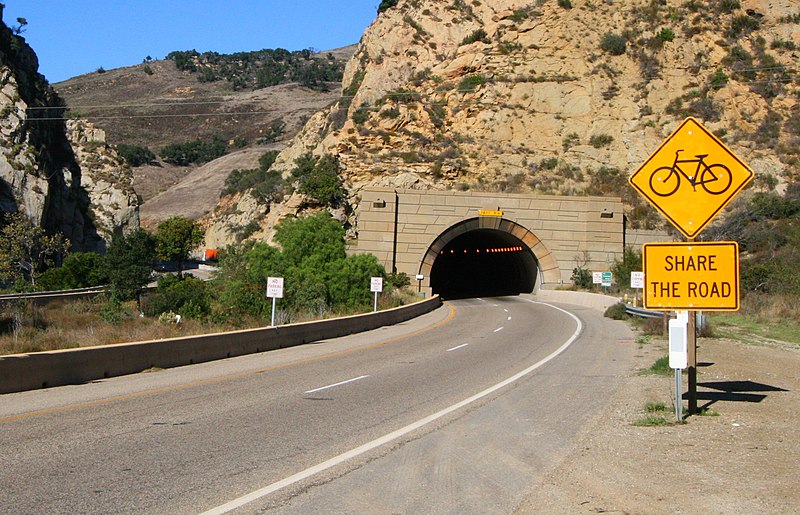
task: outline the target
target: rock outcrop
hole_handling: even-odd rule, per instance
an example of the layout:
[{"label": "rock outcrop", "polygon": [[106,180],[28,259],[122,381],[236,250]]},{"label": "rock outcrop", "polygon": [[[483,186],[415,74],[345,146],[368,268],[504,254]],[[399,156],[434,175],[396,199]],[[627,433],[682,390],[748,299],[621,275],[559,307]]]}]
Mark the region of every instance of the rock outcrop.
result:
[{"label": "rock outcrop", "polygon": [[64,121],[64,104],[38,72],[38,62],[35,54],[21,37],[0,21],[0,208],[3,212],[22,211],[35,223],[51,233],[60,232],[71,242],[73,250],[89,250],[102,251],[114,233],[138,227],[138,199],[132,188],[131,172],[113,149],[106,145],[104,134],[86,122]]},{"label": "rock outcrop", "polygon": [[[571,195],[622,195],[633,227],[649,228],[662,222],[626,183],[627,177],[687,115],[697,117],[760,174],[755,187],[771,188],[795,181],[800,157],[800,118],[796,64],[800,40],[800,12],[791,0],[744,0],[740,2],[623,0],[611,2],[564,0],[526,3],[515,0],[450,1],[400,0],[369,26],[345,72],[342,96],[336,105],[313,116],[292,143],[278,157],[274,166],[287,177],[296,158],[306,153],[336,155],[352,206],[358,202],[358,191],[365,186],[450,188]],[[251,237],[269,237],[269,223],[262,212],[230,199],[228,207],[207,221],[211,231],[245,221],[261,226]],[[290,204],[302,208],[305,204],[293,199]]]}]

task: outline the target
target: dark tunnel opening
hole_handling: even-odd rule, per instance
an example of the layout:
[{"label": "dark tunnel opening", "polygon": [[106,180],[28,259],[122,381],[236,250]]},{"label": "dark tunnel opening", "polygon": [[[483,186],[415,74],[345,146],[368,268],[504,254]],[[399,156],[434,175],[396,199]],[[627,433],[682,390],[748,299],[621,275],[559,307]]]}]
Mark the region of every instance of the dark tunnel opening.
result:
[{"label": "dark tunnel opening", "polygon": [[451,240],[439,254],[433,264],[430,276],[432,291],[445,299],[515,295],[532,292],[535,286],[538,268],[536,260],[530,249],[518,238],[509,233],[493,229],[477,229],[465,233]]}]

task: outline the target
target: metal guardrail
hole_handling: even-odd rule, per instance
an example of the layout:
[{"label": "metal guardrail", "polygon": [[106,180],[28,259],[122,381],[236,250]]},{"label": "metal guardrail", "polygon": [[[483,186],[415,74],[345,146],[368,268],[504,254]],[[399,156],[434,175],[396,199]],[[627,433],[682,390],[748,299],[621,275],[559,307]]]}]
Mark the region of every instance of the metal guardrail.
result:
[{"label": "metal guardrail", "polygon": [[108,288],[105,286],[99,286],[95,287],[83,288],[78,289],[35,292],[4,294],[0,294],[0,302],[24,299],[49,299],[61,297],[68,297],[83,294],[97,294],[105,292]]},{"label": "metal guardrail", "polygon": [[656,311],[639,308],[625,304],[625,310],[627,314],[644,318],[663,318],[665,313],[660,311]]}]

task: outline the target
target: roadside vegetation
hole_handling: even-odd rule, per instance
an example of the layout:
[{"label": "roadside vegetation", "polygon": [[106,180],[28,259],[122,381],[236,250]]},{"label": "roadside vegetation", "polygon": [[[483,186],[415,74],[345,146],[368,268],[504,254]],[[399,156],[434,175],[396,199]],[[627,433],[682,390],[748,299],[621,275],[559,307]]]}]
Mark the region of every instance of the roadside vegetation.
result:
[{"label": "roadside vegetation", "polygon": [[[389,275],[373,255],[346,255],[343,226],[324,211],[310,216],[285,220],[277,226],[275,240],[280,246],[251,241],[224,249],[219,256],[219,270],[211,281],[202,281],[181,271],[192,250],[202,243],[202,233],[193,221],[175,216],[161,224],[153,235],[141,229],[113,239],[106,254],[78,253],[67,255],[60,265],[35,276],[40,279],[35,285],[29,282],[25,269],[8,268],[16,277],[17,290],[64,289],[85,286],[108,285],[108,294],[93,299],[38,305],[26,300],[11,301],[0,304],[0,354],[26,352],[179,336],[270,325],[272,302],[265,296],[267,277],[285,277],[284,298],[277,302],[279,324],[371,311],[373,298],[369,290],[370,277],[384,277],[385,288],[379,299],[379,308],[395,307],[413,299],[413,293],[400,290],[410,282],[405,274]],[[154,274],[157,263],[166,260],[177,264],[177,274]],[[155,280],[155,287],[146,287]]]},{"label": "roadside vegetation", "polygon": [[319,57],[312,49],[293,51],[278,48],[228,54],[222,54],[215,52],[204,52],[200,53],[195,50],[174,51],[167,54],[166,59],[173,61],[177,69],[195,76],[198,82],[228,81],[234,91],[249,89],[259,89],[286,83],[295,82],[312,89],[328,91],[330,82],[341,82],[345,64],[344,60],[339,62],[331,53]]}]

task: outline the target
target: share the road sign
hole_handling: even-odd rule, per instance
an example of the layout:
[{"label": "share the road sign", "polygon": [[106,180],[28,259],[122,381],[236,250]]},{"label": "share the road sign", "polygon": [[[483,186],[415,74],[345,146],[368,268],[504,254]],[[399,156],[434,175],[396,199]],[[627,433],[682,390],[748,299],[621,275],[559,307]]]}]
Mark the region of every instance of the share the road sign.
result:
[{"label": "share the road sign", "polygon": [[643,257],[645,284],[644,293],[644,305],[647,309],[727,311],[739,310],[739,250],[737,242],[685,242],[683,243],[652,243],[643,245]]},{"label": "share the road sign", "polygon": [[753,172],[718,139],[694,118],[687,118],[629,178],[629,183],[638,191],[682,233],[688,238],[695,238],[727,204],[741,191],[754,176]]}]

